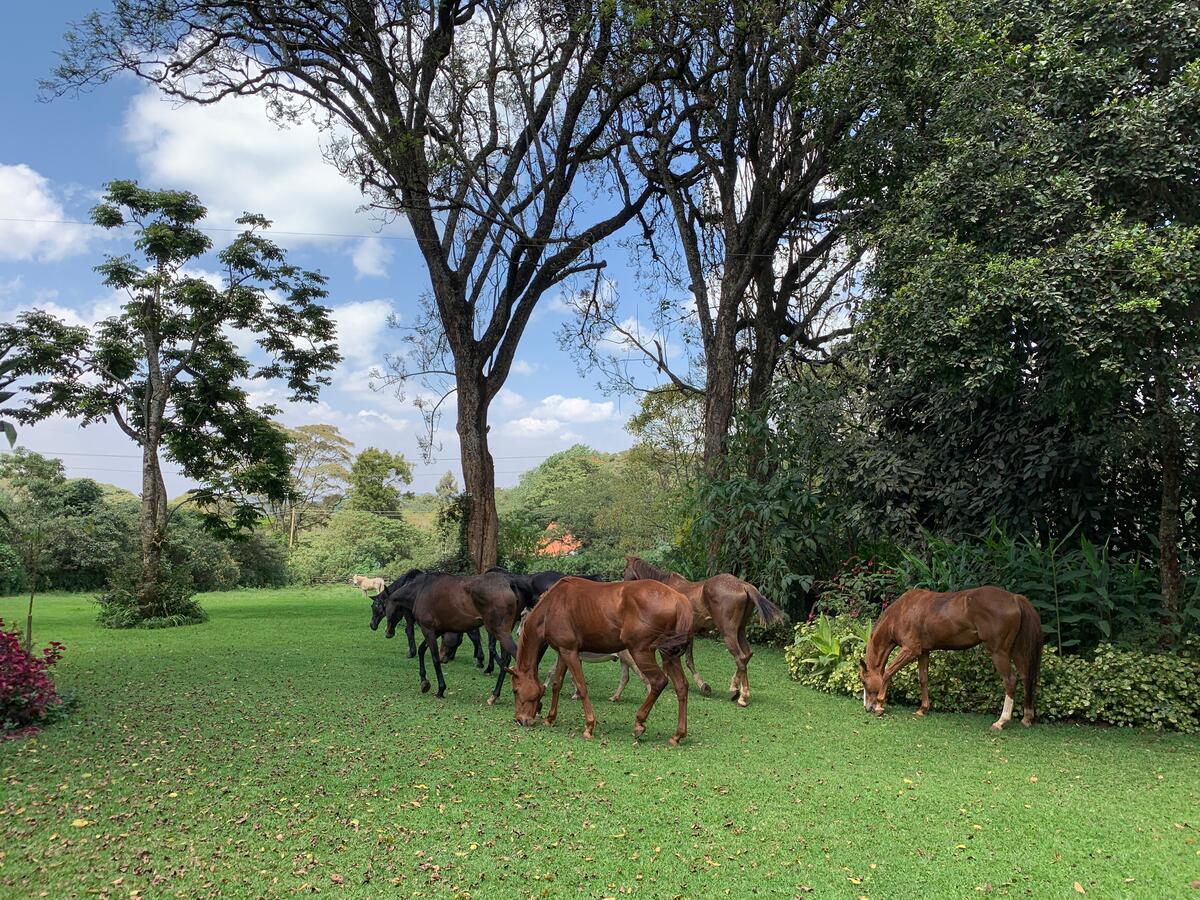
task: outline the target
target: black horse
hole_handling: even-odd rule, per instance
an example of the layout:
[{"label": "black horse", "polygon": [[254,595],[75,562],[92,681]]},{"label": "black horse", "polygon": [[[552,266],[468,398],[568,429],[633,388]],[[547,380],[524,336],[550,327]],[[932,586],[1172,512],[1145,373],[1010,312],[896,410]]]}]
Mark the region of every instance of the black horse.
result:
[{"label": "black horse", "polygon": [[[422,570],[413,568],[387,586],[381,593],[372,598],[372,615],[370,623],[370,628],[375,631],[385,616],[383,598],[402,587],[417,577],[425,574]],[[406,612],[404,616],[405,622],[405,631],[409,647],[408,658],[415,657],[417,652],[415,640],[415,623],[411,612]]]},{"label": "black horse", "polygon": [[424,573],[408,580],[397,589],[376,596],[372,605],[378,604],[387,624],[386,637],[393,638],[399,620],[411,616],[422,632],[424,638],[417,650],[422,693],[431,687],[426,675],[425,649],[430,648],[438,685],[437,697],[444,697],[445,687],[441,658],[437,650],[438,637],[453,632],[463,633],[483,626],[500,645],[500,673],[488,704],[493,704],[500,693],[509,662],[517,651],[512,631],[525,603],[503,573],[488,573],[478,576],[459,576],[442,573]]}]

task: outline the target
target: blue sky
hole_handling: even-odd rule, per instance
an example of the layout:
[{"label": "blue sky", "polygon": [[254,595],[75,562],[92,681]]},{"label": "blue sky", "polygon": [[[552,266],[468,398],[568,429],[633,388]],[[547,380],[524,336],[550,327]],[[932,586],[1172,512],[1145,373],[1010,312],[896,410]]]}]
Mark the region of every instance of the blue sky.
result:
[{"label": "blue sky", "polygon": [[[95,1],[15,5],[0,46],[0,84],[5,84],[0,135],[0,312],[6,320],[31,307],[51,308],[64,317],[87,324],[114,312],[116,301],[91,269],[105,254],[126,252],[122,239],[64,222],[85,220],[107,180],[133,177],[146,186],[192,189],[210,209],[209,225],[226,228],[242,210],[261,212],[275,222],[275,239],[288,248],[293,261],[326,274],[344,361],[317,405],[287,405],[278,387],[262,385],[259,397],[285,407],[281,419],[289,424],[331,422],[361,448],[376,446],[403,453],[416,463],[415,491],[429,490],[447,469],[459,474],[452,412],[442,420],[442,451],[435,462],[420,460],[417,445],[422,423],[410,400],[370,389],[366,373],[399,345],[401,334],[385,327],[390,312],[410,322],[428,282],[423,262],[402,221],[383,227],[368,214],[356,212],[360,195],[321,158],[319,132],[310,125],[281,131],[266,119],[260,101],[246,98],[208,108],[174,107],[133,79],[116,81],[81,97],[38,102],[37,81],[50,73],[67,24],[95,7]],[[623,427],[637,400],[601,394],[596,375],[579,375],[575,361],[559,348],[556,332],[570,313],[548,296],[525,332],[512,376],[491,410],[491,439],[499,486],[509,486],[544,457],[581,441],[603,450],[618,450],[632,442]],[[136,449],[112,424],[82,428],[64,419],[21,428],[18,445],[61,457],[70,476],[87,476],[137,491],[139,481]],[[614,247],[607,254],[615,277],[626,275],[622,251]],[[180,492],[187,483],[172,474],[168,491]],[[356,235],[350,238],[313,237],[311,233]],[[218,245],[229,235],[212,233]]]}]

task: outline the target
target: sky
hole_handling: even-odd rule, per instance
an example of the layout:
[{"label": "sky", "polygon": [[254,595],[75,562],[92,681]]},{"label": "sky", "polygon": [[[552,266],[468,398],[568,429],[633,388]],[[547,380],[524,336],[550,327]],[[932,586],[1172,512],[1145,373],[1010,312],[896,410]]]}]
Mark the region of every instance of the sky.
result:
[{"label": "sky", "polygon": [[[133,78],[119,79],[82,96],[39,102],[37,83],[52,72],[65,29],[104,0],[59,0],[53,3],[15,5],[0,45],[0,237],[0,315],[9,322],[24,309],[45,308],[77,324],[90,324],[116,312],[119,301],[92,270],[106,255],[127,253],[129,240],[82,224],[109,179],[134,178],[147,188],[191,189],[210,210],[208,226],[229,229],[244,210],[261,213],[274,222],[273,238],[288,250],[291,261],[326,275],[343,360],[316,404],[291,405],[278,385],[255,384],[252,397],[282,407],[280,420],[291,426],[321,422],[336,425],[359,449],[374,446],[405,454],[414,465],[413,491],[428,492],[448,469],[461,480],[452,408],[441,424],[441,451],[427,463],[417,447],[423,425],[411,398],[420,386],[409,385],[404,398],[372,388],[367,374],[400,346],[402,333],[387,326],[390,314],[411,323],[429,277],[405,222],[386,224],[359,210],[361,196],[321,156],[321,135],[312,124],[281,130],[268,120],[260,100],[240,97],[211,107],[175,106]],[[598,388],[599,373],[579,373],[575,359],[560,348],[556,333],[571,314],[560,297],[547,295],[525,331],[511,376],[492,406],[490,439],[499,486],[510,486],[545,457],[581,441],[605,452],[623,449],[633,441],[623,426],[636,408],[635,398],[607,395]],[[138,449],[110,422],[83,427],[58,418],[19,428],[18,445],[60,458],[70,477],[89,477],[137,492],[140,484]],[[628,273],[619,248],[606,252],[616,279]],[[189,487],[186,479],[169,469],[168,490],[173,496]],[[212,230],[218,248],[233,234]]]}]

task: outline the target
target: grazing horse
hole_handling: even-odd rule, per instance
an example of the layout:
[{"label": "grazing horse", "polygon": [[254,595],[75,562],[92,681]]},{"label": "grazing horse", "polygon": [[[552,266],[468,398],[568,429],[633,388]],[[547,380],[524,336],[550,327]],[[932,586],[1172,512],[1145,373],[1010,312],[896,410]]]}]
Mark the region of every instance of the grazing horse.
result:
[{"label": "grazing horse", "polygon": [[[601,584],[570,576],[559,581],[540,601],[526,619],[515,666],[510,669],[515,700],[515,719],[522,727],[534,724],[546,690],[538,675],[538,663],[549,646],[560,654],[554,677],[552,703],[545,719],[546,725],[554,725],[563,678],[569,667],[580,694],[585,716],[584,738],[591,739],[597,724],[582,671],[581,652],[612,653],[628,649],[639,670],[649,680],[650,691],[635,715],[634,737],[640,737],[645,732],[645,721],[669,678],[678,697],[678,728],[669,743],[677,746],[687,734],[687,683],[679,659],[692,635],[692,607],[684,596],[654,580]],[[656,649],[662,657],[662,668],[654,657]]]},{"label": "grazing horse", "polygon": [[[625,580],[650,579],[662,582],[687,597],[692,606],[695,633],[712,627],[721,635],[737,666],[729,687],[730,698],[742,707],[748,706],[750,694],[747,667],[753,652],[745,634],[746,625],[756,609],[763,624],[769,625],[784,619],[782,611],[750,584],[730,574],[719,574],[697,582],[688,581],[678,574],[660,569],[635,556],[626,556]],[[693,647],[690,642],[687,649],[687,663],[702,694],[709,695],[711,691],[698,672],[694,662]]]},{"label": "grazing horse", "polygon": [[[416,578],[425,574],[421,569],[411,569],[389,585],[381,586],[378,593],[372,597],[372,615],[370,623],[371,630],[377,630],[380,623],[385,617],[383,599],[388,594],[399,589],[406,584]],[[405,620],[405,631],[408,643],[408,658],[416,656],[417,650],[414,633],[415,623],[410,611],[404,614]],[[375,579],[381,582],[383,579]],[[358,578],[363,576],[354,576]]]},{"label": "grazing horse", "polygon": [[[628,650],[622,650],[615,653],[602,653],[580,652],[580,658],[585,662],[620,662],[621,666],[618,686],[609,700],[613,702],[619,702],[628,683],[631,672],[636,674],[649,691],[650,682],[640,671]],[[526,616],[519,622],[516,633],[519,643]],[[543,687],[550,688],[553,678],[553,671],[547,675]],[[573,701],[580,699],[579,687],[576,683],[572,696]]]},{"label": "grazing horse", "polygon": [[355,574],[350,579],[350,583],[358,587],[363,593],[369,597],[382,592],[386,586],[385,579],[378,577],[372,577]]},{"label": "grazing horse", "polygon": [[[1029,726],[1034,722],[1034,703],[1042,656],[1043,636],[1040,617],[1027,598],[991,585],[955,592],[940,593],[919,589],[908,590],[884,611],[873,628],[860,667],[865,710],[883,715],[888,683],[899,670],[918,659],[922,699],[916,715],[923,716],[929,711],[928,662],[930,650],[963,650],[985,643],[1006,690],[1001,716],[991,727],[1000,730],[1012,717],[1016,678],[1013,662],[1019,667],[1024,684],[1024,707],[1022,725]],[[887,660],[895,647],[901,650],[889,665]]]},{"label": "grazing horse", "polygon": [[443,697],[446,687],[437,646],[438,637],[448,632],[465,632],[483,626],[501,646],[499,677],[487,704],[492,705],[499,696],[509,661],[517,653],[512,631],[521,609],[521,602],[506,578],[495,574],[460,576],[441,573],[426,573],[407,582],[398,589],[382,597],[383,609],[387,622],[386,637],[394,637],[396,624],[404,614],[411,614],[423,633],[423,640],[418,648],[419,670],[422,693],[430,689],[425,663],[426,647],[430,649],[438,684],[437,697]]}]

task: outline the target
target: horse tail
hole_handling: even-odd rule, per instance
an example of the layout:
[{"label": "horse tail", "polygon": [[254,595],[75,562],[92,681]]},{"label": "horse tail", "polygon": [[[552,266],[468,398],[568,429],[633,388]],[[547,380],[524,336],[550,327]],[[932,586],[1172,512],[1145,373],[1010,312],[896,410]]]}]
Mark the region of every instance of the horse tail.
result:
[{"label": "horse tail", "polygon": [[762,623],[768,626],[785,620],[785,616],[781,609],[766,597],[752,585],[746,584],[746,592],[748,599],[754,603]]},{"label": "horse tail", "polygon": [[653,645],[665,659],[681,656],[692,641],[694,620],[691,604],[681,595],[666,587],[667,593],[676,595],[678,602],[674,625],[674,630],[663,635]]},{"label": "horse tail", "polygon": [[1033,710],[1037,685],[1039,681],[1043,651],[1044,638],[1040,616],[1026,596],[1016,595],[1021,611],[1021,617],[1015,649],[1025,664],[1025,670],[1022,674],[1025,686],[1027,709]]}]

